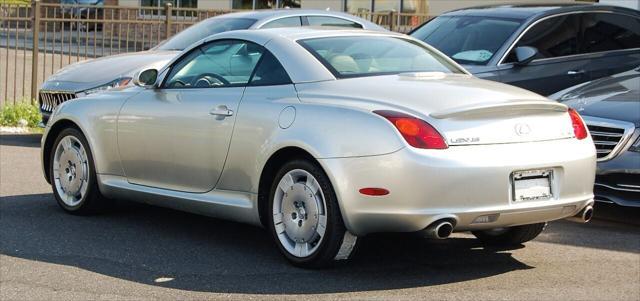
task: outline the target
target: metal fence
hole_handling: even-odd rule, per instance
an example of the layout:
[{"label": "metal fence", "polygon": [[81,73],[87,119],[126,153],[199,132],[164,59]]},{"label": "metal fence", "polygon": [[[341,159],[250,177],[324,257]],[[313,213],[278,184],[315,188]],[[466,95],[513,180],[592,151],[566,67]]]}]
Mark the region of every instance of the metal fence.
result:
[{"label": "metal fence", "polygon": [[[181,8],[175,8],[168,4],[162,7],[84,6],[42,3],[36,0],[30,5],[8,4],[0,4],[0,106],[21,101],[34,102],[38,88],[45,79],[67,65],[87,59],[149,49],[187,27],[204,19],[231,12],[222,10],[208,10]],[[358,16],[376,23],[390,30],[406,32],[431,18],[425,15],[389,12],[391,13],[365,13]]]}]

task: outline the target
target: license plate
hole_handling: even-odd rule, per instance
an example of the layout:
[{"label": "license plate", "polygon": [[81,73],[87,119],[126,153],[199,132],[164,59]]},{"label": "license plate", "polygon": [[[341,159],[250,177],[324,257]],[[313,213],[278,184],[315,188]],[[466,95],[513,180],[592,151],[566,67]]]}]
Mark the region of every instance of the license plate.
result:
[{"label": "license plate", "polygon": [[553,198],[552,186],[553,176],[553,170],[530,170],[528,171],[521,171],[513,172],[512,177],[512,182],[513,200],[516,202],[546,200]]}]

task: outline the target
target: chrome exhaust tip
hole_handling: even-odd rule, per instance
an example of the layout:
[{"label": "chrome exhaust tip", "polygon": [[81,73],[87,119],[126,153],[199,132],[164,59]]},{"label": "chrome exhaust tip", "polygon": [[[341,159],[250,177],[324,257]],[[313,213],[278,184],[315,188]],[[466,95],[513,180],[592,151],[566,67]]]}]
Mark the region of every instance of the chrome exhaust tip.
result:
[{"label": "chrome exhaust tip", "polygon": [[452,233],[454,228],[452,223],[446,219],[442,221],[437,221],[428,226],[425,230],[426,236],[430,238],[441,239],[445,239],[449,237]]},{"label": "chrome exhaust tip", "polygon": [[567,218],[567,220],[568,220],[581,223],[585,223],[589,222],[592,218],[593,216],[594,210],[592,205],[588,205],[575,215],[571,217]]}]

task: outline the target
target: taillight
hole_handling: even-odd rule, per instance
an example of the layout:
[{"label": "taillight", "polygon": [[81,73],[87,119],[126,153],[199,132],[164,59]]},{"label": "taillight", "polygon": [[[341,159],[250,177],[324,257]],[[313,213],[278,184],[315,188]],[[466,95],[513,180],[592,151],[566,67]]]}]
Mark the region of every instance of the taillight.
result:
[{"label": "taillight", "polygon": [[588,131],[583,121],[578,112],[571,108],[570,109],[569,107],[568,112],[570,116],[574,132],[575,137],[580,140],[585,139],[588,135]]},{"label": "taillight", "polygon": [[412,116],[398,112],[385,110],[375,111],[374,112],[390,121],[396,128],[407,142],[410,145],[417,148],[426,149],[447,149],[448,147],[443,137],[436,129],[426,122],[422,120]]}]

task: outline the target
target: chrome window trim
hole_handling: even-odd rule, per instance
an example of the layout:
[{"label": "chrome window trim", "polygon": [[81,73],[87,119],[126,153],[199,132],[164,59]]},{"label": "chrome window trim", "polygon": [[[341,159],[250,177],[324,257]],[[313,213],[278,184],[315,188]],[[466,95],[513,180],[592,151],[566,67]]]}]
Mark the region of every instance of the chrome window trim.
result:
[{"label": "chrome window trim", "polygon": [[[530,64],[533,63],[550,61],[555,60],[564,60],[568,59],[584,57],[601,54],[606,53],[616,53],[631,52],[640,51],[640,48],[630,48],[626,49],[623,49],[604,51],[585,53],[581,54],[577,54],[548,58],[543,58],[532,60]],[[505,66],[512,65],[515,63],[509,62],[507,63],[501,63],[500,66]]]},{"label": "chrome window trim", "polygon": [[[354,23],[360,25],[361,29],[366,29],[365,25],[355,20],[350,19],[340,16],[338,16],[330,14],[314,13],[309,13],[311,14],[294,14],[285,16],[281,16],[270,19],[258,21],[256,26],[255,24],[255,29],[261,29],[264,25],[281,19],[293,17],[299,17],[299,18],[312,16],[313,17],[317,16],[324,17],[330,17],[335,18]],[[306,25],[302,24],[301,26],[302,28]]]},{"label": "chrome window trim", "polygon": [[[561,16],[568,15],[576,14],[593,13],[606,13],[622,15],[628,16],[633,18],[637,18],[637,16],[632,15],[619,12],[608,11],[602,10],[581,10],[579,11],[567,12],[546,16],[539,19],[530,24],[525,30],[523,30],[509,47],[506,52],[504,52],[497,64],[497,66],[513,64],[514,63],[505,63],[504,61],[508,55],[522,38],[528,31],[539,23],[548,19]],[[550,58],[536,59],[531,62],[536,62],[553,59],[573,57],[578,56],[591,55],[601,53],[635,50],[640,48],[631,48],[629,49],[622,49],[616,50],[595,52],[589,53],[568,55],[566,56],[561,56]]]},{"label": "chrome window trim", "polygon": [[635,124],[629,122],[616,120],[597,117],[587,116],[582,116],[584,121],[588,125],[599,126],[604,127],[615,128],[624,130],[623,135],[617,144],[607,156],[597,159],[598,162],[601,162],[610,160],[617,156],[621,151],[629,146],[629,141],[635,130]]}]

